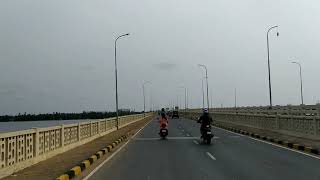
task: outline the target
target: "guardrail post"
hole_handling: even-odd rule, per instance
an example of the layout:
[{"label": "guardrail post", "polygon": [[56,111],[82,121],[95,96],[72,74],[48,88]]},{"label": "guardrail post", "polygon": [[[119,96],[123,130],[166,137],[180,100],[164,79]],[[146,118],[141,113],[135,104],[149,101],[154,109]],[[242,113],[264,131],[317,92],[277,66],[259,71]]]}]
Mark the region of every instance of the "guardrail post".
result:
[{"label": "guardrail post", "polygon": [[98,120],[97,127],[98,127],[98,131],[97,134],[100,135],[100,120]]},{"label": "guardrail post", "polygon": [[92,137],[93,132],[93,128],[92,121],[90,121],[90,137]]},{"label": "guardrail post", "polygon": [[62,124],[61,127],[61,134],[60,132],[61,136],[61,140],[60,138],[61,142],[61,146],[63,149],[64,145],[65,138],[64,135],[64,124]]},{"label": "guardrail post", "polygon": [[276,114],[276,130],[279,130],[280,128],[280,118],[279,114]]},{"label": "guardrail post", "polygon": [[81,135],[81,126],[79,121],[78,124],[78,129],[77,127],[78,133],[78,141],[80,141]]},{"label": "guardrail post", "polygon": [[314,130],[313,134],[316,135],[317,135],[317,130],[318,130],[316,117],[315,115],[313,118],[313,128],[314,126],[313,132]]},{"label": "guardrail post", "polygon": [[39,132],[38,128],[32,128],[35,130],[34,143],[34,157],[37,157],[39,153],[39,142],[40,144],[39,139]]}]

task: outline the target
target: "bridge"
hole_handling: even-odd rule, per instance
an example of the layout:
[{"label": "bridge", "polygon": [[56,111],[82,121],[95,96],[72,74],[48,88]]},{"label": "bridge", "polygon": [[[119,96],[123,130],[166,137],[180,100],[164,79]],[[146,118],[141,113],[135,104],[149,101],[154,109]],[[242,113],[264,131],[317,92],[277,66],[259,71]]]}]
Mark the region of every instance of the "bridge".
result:
[{"label": "bridge", "polygon": [[158,119],[153,113],[120,117],[120,129],[116,131],[114,118],[75,124],[0,134],[0,151],[3,157],[0,162],[0,175],[6,179],[86,179],[144,179],[148,180],[169,179],[259,179],[320,179],[320,158],[319,154],[320,144],[320,119],[318,106],[280,106],[271,110],[265,107],[218,108],[209,110],[214,119],[213,127],[214,137],[211,145],[201,144],[199,126],[195,120],[201,113],[200,109],[181,110],[181,119],[169,119],[169,135],[167,140],[160,140],[157,133],[159,129]]}]

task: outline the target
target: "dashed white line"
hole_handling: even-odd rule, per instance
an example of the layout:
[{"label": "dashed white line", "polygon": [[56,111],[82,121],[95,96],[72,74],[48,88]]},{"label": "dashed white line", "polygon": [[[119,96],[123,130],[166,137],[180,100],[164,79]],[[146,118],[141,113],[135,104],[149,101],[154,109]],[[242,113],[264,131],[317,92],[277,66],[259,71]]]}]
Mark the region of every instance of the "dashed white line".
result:
[{"label": "dashed white line", "polygon": [[190,135],[191,134],[187,134],[185,135],[189,137]]},{"label": "dashed white line", "polygon": [[199,145],[199,144],[195,139],[193,142],[198,145]]},{"label": "dashed white line", "polygon": [[208,152],[205,153],[213,160],[217,160],[216,159],[213,155]]}]

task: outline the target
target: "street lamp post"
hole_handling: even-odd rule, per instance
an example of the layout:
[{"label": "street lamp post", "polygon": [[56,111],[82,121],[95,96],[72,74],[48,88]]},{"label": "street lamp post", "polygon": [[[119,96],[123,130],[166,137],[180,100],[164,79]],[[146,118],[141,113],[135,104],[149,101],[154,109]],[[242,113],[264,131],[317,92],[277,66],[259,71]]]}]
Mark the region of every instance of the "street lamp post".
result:
[{"label": "street lamp post", "polygon": [[303,88],[302,75],[302,71],[301,64],[298,62],[291,62],[298,65],[299,65],[300,79],[300,88],[301,100],[302,106],[304,104],[303,95]]},{"label": "street lamp post", "polygon": [[146,108],[145,101],[145,84],[150,83],[152,82],[148,81],[145,81],[147,82],[144,82],[142,86],[143,90],[143,94],[144,108],[144,117],[145,115],[145,106]]},{"label": "street lamp post", "polygon": [[[267,32],[267,44],[268,60],[268,72],[269,88],[269,95],[270,107],[269,107],[271,110],[272,106],[272,96],[271,81],[270,66],[269,50],[269,32],[273,29],[278,27],[279,26],[274,26],[270,28],[269,28]],[[279,32],[277,32],[277,36],[279,36]]]},{"label": "street lamp post", "polygon": [[187,109],[187,88],[183,86],[182,86],[178,88],[183,88],[185,91],[185,112]]},{"label": "street lamp post", "polygon": [[199,67],[203,67],[205,70],[206,74],[205,79],[206,77],[206,82],[207,96],[207,108],[209,112],[209,100],[208,85],[208,78],[207,67],[206,66],[202,64],[198,64]]},{"label": "street lamp post", "polygon": [[118,105],[118,86],[117,71],[117,40],[122,37],[127,36],[130,34],[129,33],[121,35],[116,38],[114,48],[115,46],[115,77],[116,93],[116,126],[118,130],[119,128],[119,120]]},{"label": "street lamp post", "polygon": [[205,77],[203,78],[202,79],[202,98],[203,110],[205,107],[205,101],[204,92],[203,81]]},{"label": "street lamp post", "polygon": [[237,107],[237,89],[235,87],[234,96],[234,104],[236,110]]}]

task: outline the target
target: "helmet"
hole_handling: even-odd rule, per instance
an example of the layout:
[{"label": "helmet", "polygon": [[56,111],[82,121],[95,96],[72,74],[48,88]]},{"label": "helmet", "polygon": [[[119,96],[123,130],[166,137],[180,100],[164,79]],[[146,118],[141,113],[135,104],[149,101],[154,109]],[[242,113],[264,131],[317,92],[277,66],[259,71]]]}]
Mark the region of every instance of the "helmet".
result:
[{"label": "helmet", "polygon": [[203,113],[208,113],[208,109],[206,108],[204,108],[203,111]]}]

